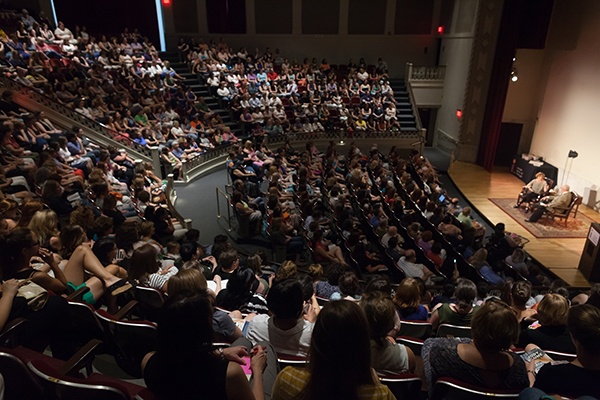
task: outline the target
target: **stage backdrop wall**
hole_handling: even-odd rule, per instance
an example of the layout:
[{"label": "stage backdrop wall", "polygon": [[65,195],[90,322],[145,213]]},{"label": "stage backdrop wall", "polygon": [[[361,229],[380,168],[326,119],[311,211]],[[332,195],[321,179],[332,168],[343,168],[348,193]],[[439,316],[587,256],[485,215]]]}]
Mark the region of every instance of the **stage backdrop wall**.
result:
[{"label": "stage backdrop wall", "polygon": [[538,114],[538,123],[535,130],[530,152],[540,155],[560,169],[559,180],[563,177],[565,164],[569,150],[576,150],[580,156],[573,160],[571,171],[565,178],[571,188],[584,196],[584,203],[598,210],[600,197],[597,192],[600,185],[599,161],[600,147],[600,69],[600,24],[600,1],[580,1],[558,0],[555,5],[546,52],[541,73],[546,82],[543,98]]}]

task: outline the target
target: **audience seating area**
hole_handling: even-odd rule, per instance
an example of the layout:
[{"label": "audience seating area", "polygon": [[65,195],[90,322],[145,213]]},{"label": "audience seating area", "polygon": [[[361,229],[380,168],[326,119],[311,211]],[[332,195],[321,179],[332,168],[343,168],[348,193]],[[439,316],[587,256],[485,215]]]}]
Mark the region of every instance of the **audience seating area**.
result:
[{"label": "audience seating area", "polygon": [[[350,142],[348,154],[340,154],[333,139],[326,149],[318,149],[310,139],[312,133],[394,137],[418,131],[402,82],[391,80],[384,60],[332,65],[323,60],[288,61],[278,50],[249,54],[243,47],[237,53],[221,40],[208,43],[180,40],[177,58],[164,62],[152,44],[133,30],[117,38],[93,37],[83,30],[49,29],[50,22],[17,12],[0,14],[8,19],[0,57],[1,72],[22,87],[21,96],[33,90],[89,119],[110,132],[110,148],[87,137],[77,124],[70,126],[13,102],[12,92],[4,89],[0,103],[0,253],[1,298],[0,311],[0,370],[6,399],[153,399],[159,396],[146,387],[149,361],[164,349],[166,309],[202,295],[208,305],[188,322],[191,327],[210,322],[209,338],[198,346],[212,357],[229,361],[241,341],[251,341],[247,354],[261,358],[260,323],[270,324],[273,370],[312,369],[315,358],[303,346],[328,329],[317,329],[328,309],[338,304],[358,304],[362,323],[355,326],[368,333],[373,359],[361,359],[357,366],[373,366],[379,380],[373,385],[385,385],[396,399],[445,399],[516,398],[527,385],[535,385],[535,363],[524,364],[531,344],[541,347],[552,360],[588,360],[569,335],[573,321],[567,318],[582,303],[600,307],[600,284],[587,291],[577,291],[545,276],[519,243],[510,242],[501,223],[488,232],[469,216],[470,208],[447,198],[437,171],[416,149],[407,154],[394,147],[384,156],[374,143],[368,150]],[[163,180],[151,163],[132,159],[128,149],[159,146],[165,173],[179,174],[184,164],[204,155],[227,152],[228,200],[237,220],[238,236],[259,236],[270,243],[268,251],[248,251],[221,234],[209,245],[201,243],[199,230],[190,228],[169,202],[173,180]],[[474,384],[472,376],[443,376],[431,381],[432,365],[441,360],[428,357],[431,344],[448,338],[478,349],[482,331],[504,332],[499,320],[477,325],[486,306],[499,314],[508,312],[515,333],[499,354],[509,357],[530,383],[506,387],[503,378],[491,385]],[[374,349],[388,349],[404,366],[374,368],[379,360]],[[28,302],[27,285],[39,287],[40,307]],[[301,150],[289,141],[272,139],[293,136],[308,139]],[[287,326],[302,330],[302,339],[287,340]],[[286,286],[297,288],[297,296],[280,294]],[[549,331],[558,332],[556,341],[544,341]],[[110,366],[99,374],[98,357]],[[354,333],[338,332],[345,338]]]}]

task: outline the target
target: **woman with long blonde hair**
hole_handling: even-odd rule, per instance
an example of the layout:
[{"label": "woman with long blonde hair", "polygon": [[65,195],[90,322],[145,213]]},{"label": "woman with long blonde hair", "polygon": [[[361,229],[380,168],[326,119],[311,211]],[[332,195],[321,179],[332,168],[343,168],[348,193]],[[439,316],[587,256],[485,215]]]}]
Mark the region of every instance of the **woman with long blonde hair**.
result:
[{"label": "woman with long blonde hair", "polygon": [[58,229],[58,219],[57,215],[53,210],[47,209],[39,210],[32,216],[28,225],[28,228],[35,232],[40,243],[40,246],[55,252],[59,251],[61,247],[59,237],[60,233]]}]

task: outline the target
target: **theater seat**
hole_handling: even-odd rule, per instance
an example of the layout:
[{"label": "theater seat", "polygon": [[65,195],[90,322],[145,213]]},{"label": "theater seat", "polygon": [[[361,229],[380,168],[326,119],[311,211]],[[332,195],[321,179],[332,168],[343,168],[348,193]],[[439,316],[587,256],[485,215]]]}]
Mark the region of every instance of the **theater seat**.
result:
[{"label": "theater seat", "polygon": [[479,387],[465,383],[455,379],[442,377],[436,381],[429,399],[432,400],[472,400],[495,399],[505,399],[518,398],[520,390],[497,390]]},{"label": "theater seat", "polygon": [[277,359],[281,370],[282,369],[288,366],[302,368],[306,366],[308,362],[308,358],[304,356],[290,355],[281,353],[277,353]]},{"label": "theater seat", "polygon": [[432,324],[426,321],[401,321],[400,331],[398,332],[398,336],[405,336],[413,338],[422,339],[426,339],[430,337],[433,329]]},{"label": "theater seat", "polygon": [[23,361],[19,356],[21,350],[24,349],[24,351],[34,353],[33,351],[24,348],[12,349],[0,348],[0,373],[4,380],[4,395],[6,400],[36,400],[45,398],[42,387]]},{"label": "theater seat", "polygon": [[402,374],[380,374],[379,377],[381,383],[387,386],[397,399],[416,399],[420,398],[422,383],[421,379],[417,375],[408,373]]},{"label": "theater seat", "polygon": [[458,337],[471,338],[472,336],[470,327],[466,327],[462,326],[447,324],[442,324],[438,327],[437,336],[440,337]]}]

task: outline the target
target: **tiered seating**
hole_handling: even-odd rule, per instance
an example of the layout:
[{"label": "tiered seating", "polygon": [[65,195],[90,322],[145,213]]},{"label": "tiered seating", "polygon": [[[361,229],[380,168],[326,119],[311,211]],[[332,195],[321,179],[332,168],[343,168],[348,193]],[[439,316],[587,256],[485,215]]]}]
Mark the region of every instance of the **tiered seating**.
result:
[{"label": "tiered seating", "polygon": [[[199,94],[222,109],[231,109],[233,117],[244,123],[247,131],[259,132],[264,128],[265,133],[272,134],[324,131],[329,132],[339,129],[360,133],[378,132],[405,133],[416,132],[416,124],[403,80],[388,81],[387,66],[382,61],[377,66],[369,65],[329,66],[306,63],[302,65],[289,63],[280,56],[275,57],[268,51],[253,58],[242,52],[234,54],[228,52],[229,47],[191,43],[179,55],[179,60],[186,59],[189,63],[189,70],[180,69]],[[198,76],[199,81],[207,86],[200,86],[188,75],[190,71]],[[276,104],[282,105],[283,115],[276,111]],[[360,116],[366,123],[357,123]],[[248,110],[249,118],[243,111]],[[308,104],[314,105],[314,110]]]}]

